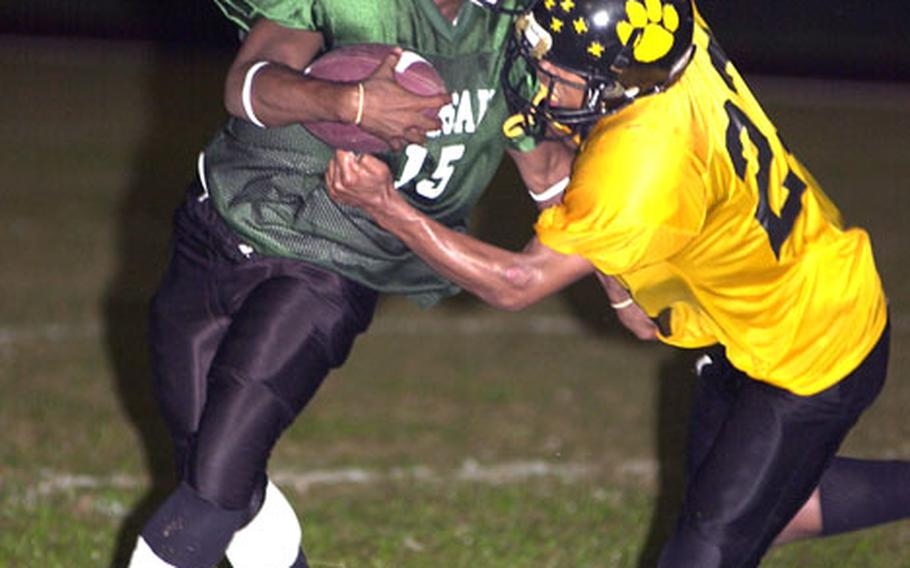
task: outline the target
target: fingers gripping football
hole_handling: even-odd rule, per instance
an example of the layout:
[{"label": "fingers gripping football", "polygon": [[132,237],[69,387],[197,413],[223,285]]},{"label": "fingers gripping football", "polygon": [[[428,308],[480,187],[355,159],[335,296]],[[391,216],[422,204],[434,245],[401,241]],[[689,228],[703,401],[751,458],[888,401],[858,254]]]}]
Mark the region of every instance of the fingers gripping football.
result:
[{"label": "fingers gripping football", "polygon": [[364,107],[362,125],[364,129],[384,139],[396,150],[401,149],[405,142],[419,144],[425,142],[427,132],[441,129],[441,122],[438,116],[439,109],[452,100],[448,94],[429,96],[418,95],[401,86],[396,78],[396,68],[405,56],[399,48],[386,56],[376,71],[364,82]]},{"label": "fingers gripping football", "polygon": [[352,86],[350,122],[308,122],[303,124],[313,135],[334,148],[363,152],[382,153],[392,149],[399,150],[409,143],[424,143],[428,133],[440,129],[439,108],[451,102],[444,80],[427,60],[413,52],[389,45],[375,44],[357,44],[332,49],[313,62],[305,71],[306,76],[321,80],[343,83]]}]

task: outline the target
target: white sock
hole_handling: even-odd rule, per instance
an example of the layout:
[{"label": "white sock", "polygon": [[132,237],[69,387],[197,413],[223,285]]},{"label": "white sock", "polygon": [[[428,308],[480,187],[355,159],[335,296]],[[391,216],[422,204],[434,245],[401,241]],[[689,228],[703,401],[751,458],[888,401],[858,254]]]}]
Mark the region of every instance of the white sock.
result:
[{"label": "white sock", "polygon": [[163,560],[155,554],[143,537],[139,536],[136,545],[132,554],[128,568],[177,568]]},{"label": "white sock", "polygon": [[269,479],[263,503],[258,513],[250,522],[235,533],[226,551],[226,555],[233,568],[287,568],[293,565],[299,554],[302,534],[301,527],[292,507],[280,490]]}]

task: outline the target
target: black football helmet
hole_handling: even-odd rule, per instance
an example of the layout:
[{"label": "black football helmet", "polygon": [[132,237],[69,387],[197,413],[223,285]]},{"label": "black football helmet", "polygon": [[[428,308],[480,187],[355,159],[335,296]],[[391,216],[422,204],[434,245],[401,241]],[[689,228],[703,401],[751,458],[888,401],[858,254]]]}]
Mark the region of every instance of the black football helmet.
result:
[{"label": "black football helmet", "polygon": [[[507,62],[503,70],[503,85],[513,116],[504,128],[507,135],[516,136],[523,132],[538,138],[552,138],[554,131],[563,135],[583,135],[597,120],[626,106],[637,98],[663,90],[685,66],[691,55],[694,22],[692,0],[536,0],[530,9],[516,19],[515,32],[507,47]],[[547,61],[579,76],[584,82],[584,101],[581,108],[561,108],[553,104],[553,85],[563,80],[541,68],[540,61]]]}]

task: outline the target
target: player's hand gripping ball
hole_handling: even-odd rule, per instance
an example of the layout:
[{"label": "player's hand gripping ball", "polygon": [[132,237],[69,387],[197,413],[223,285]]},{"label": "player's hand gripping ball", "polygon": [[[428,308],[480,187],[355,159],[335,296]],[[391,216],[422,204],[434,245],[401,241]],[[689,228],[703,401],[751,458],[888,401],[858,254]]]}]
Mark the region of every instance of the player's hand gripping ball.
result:
[{"label": "player's hand gripping ball", "polygon": [[[357,44],[337,48],[326,53],[311,63],[303,74],[322,80],[355,84],[369,78],[377,68],[396,46],[377,44]],[[310,122],[303,125],[309,132],[329,146],[344,150],[368,153],[380,153],[390,151],[390,146],[384,140],[351,123],[333,122]],[[421,96],[441,95],[447,93],[443,79],[428,61],[416,53],[404,50],[395,68],[395,79],[404,89]]]}]

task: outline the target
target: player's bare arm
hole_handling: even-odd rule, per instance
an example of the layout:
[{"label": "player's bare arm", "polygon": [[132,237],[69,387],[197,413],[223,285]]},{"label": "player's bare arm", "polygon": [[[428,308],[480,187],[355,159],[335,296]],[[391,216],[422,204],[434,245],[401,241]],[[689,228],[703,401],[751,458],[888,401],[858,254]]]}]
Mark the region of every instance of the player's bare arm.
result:
[{"label": "player's bare arm", "polygon": [[627,289],[622,286],[616,278],[597,272],[597,276],[621,324],[631,332],[639,339],[646,340],[657,340],[658,327],[642,308],[635,303]]},{"label": "player's bare arm", "polygon": [[[509,152],[516,164],[532,196],[540,209],[559,203],[563,197],[561,192],[552,192],[562,180],[568,181],[571,170],[571,164],[577,151],[577,145],[567,138],[565,141],[550,140],[543,143],[530,152],[523,153],[515,151]],[[656,340],[658,328],[644,310],[633,301],[629,292],[613,277],[597,272],[597,276],[609,299],[611,305],[615,310],[620,323],[638,338],[644,340]],[[555,86],[558,98],[568,105],[580,106],[585,90],[578,88],[578,79],[551,65],[548,69],[555,74],[563,77],[566,81]]]},{"label": "player's bare arm", "polygon": [[[528,152],[509,150],[510,155],[515,163],[524,182],[540,210],[560,202],[562,198],[562,192],[550,192],[553,188],[565,187],[571,172],[571,167],[576,151],[575,147],[560,141],[550,141],[542,142],[534,149]],[[598,272],[597,276],[615,310],[620,323],[638,338],[644,340],[657,340],[657,327],[643,309],[633,302],[629,293],[615,278]]]},{"label": "player's bare arm", "polygon": [[385,163],[369,155],[358,156],[344,151],[337,151],[326,172],[327,187],[334,200],[364,209],[382,227],[394,234],[436,271],[495,307],[512,311],[519,310],[557,291],[565,286],[594,271],[590,262],[579,256],[559,254],[532,239],[522,252],[506,251],[445,227],[417,211],[394,189],[391,175]]},{"label": "player's bare arm", "polygon": [[538,198],[548,193],[551,188],[558,187],[569,179],[576,150],[559,141],[551,140],[539,143],[533,150],[523,152],[507,148],[507,152],[514,162],[525,185],[539,208],[542,209],[561,201],[562,191],[556,192],[544,199]]},{"label": "player's bare arm", "polygon": [[[330,82],[306,77],[302,72],[324,47],[324,38],[319,32],[291,29],[261,18],[251,29],[229,70],[225,87],[225,106],[229,113],[240,118],[249,119],[248,109],[244,107],[244,87],[246,83],[249,108],[253,109],[258,120],[270,127],[317,121],[356,122],[359,113],[361,127],[385,140],[394,148],[399,149],[408,142],[419,143],[424,142],[426,132],[436,130],[441,126],[436,111],[451,100],[448,95],[423,97],[404,89],[395,81],[394,68],[402,52],[394,51],[362,85],[363,90],[356,84]],[[251,81],[249,75],[254,66],[258,66]]]}]

